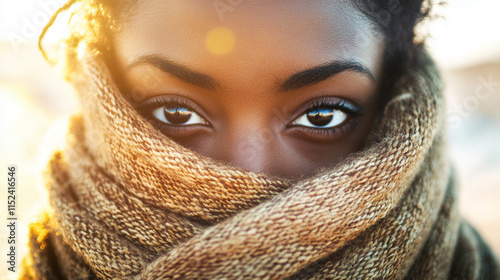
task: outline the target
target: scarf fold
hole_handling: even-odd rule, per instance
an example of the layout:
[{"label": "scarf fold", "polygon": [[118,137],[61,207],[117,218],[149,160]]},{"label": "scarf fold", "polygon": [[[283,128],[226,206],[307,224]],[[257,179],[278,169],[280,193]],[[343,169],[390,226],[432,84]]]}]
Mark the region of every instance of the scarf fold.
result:
[{"label": "scarf fold", "polygon": [[65,148],[54,153],[44,176],[51,206],[42,220],[31,227],[31,252],[26,260],[25,279],[367,279],[447,279],[500,279],[498,262],[478,234],[459,217],[457,210],[456,185],[445,151],[444,106],[440,79],[434,64],[423,52],[397,86],[397,93],[388,103],[365,149],[350,156],[341,164],[298,182],[294,182],[245,171],[199,155],[167,138],[137,113],[120,92],[101,56],[90,56],[84,61],[77,84],[82,111],[71,118]]}]

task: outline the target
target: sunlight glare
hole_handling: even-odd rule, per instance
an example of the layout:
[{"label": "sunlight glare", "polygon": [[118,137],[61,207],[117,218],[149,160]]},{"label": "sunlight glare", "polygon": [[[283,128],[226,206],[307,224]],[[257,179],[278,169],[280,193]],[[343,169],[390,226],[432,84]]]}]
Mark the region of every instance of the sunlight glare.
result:
[{"label": "sunlight glare", "polygon": [[210,31],[207,35],[206,40],[207,47],[212,53],[220,55],[225,54],[229,52],[234,48],[235,44],[235,37],[232,31],[227,28],[219,27],[220,28],[215,28]]}]

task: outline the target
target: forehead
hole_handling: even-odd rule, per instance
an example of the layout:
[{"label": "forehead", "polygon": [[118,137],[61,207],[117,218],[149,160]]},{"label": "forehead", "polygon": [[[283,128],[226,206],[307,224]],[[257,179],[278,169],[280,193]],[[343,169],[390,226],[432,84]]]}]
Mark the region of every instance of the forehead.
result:
[{"label": "forehead", "polygon": [[158,54],[193,65],[204,63],[201,67],[209,67],[232,60],[241,63],[248,62],[246,67],[253,67],[252,62],[260,64],[267,62],[276,64],[277,60],[287,68],[291,64],[307,66],[324,63],[334,59],[355,59],[369,66],[376,63],[375,59],[380,53],[379,46],[381,41],[370,21],[347,0],[329,1],[313,0],[309,1],[299,0],[185,0],[179,1],[152,0],[138,2],[133,11],[125,21],[124,26],[118,34],[119,50],[131,60],[140,55],[149,54]]}]

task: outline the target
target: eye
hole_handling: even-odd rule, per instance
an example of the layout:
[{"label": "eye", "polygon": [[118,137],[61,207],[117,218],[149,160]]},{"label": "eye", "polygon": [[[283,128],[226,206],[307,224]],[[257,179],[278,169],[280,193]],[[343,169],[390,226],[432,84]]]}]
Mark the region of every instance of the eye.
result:
[{"label": "eye", "polygon": [[344,138],[355,129],[359,121],[358,117],[362,115],[361,109],[349,101],[335,97],[329,97],[327,96],[318,98],[304,104],[296,110],[297,114],[293,121],[288,124],[286,129],[296,137],[315,142],[320,141],[329,142]]},{"label": "eye", "polygon": [[332,128],[340,125],[344,123],[348,118],[348,114],[339,109],[329,108],[321,108],[317,109],[313,109],[306,112],[293,121],[291,125],[296,125],[314,128]]},{"label": "eye", "polygon": [[307,104],[302,107],[303,113],[297,117],[295,119],[291,124],[292,126],[312,128],[313,129],[331,129],[340,126],[348,121],[352,117],[360,115],[360,109],[351,103],[341,99],[328,97],[325,97],[311,101],[313,102]]},{"label": "eye", "polygon": [[152,116],[158,120],[167,124],[172,125],[182,126],[195,125],[202,124],[202,125],[206,123],[201,116],[189,108],[176,106],[162,106],[157,108],[152,111]]},{"label": "eye", "polygon": [[137,111],[160,129],[167,134],[176,130],[178,133],[180,129],[185,129],[193,131],[201,127],[209,127],[210,125],[203,110],[194,102],[187,98],[176,95],[163,95],[153,97],[137,105],[136,106]]}]

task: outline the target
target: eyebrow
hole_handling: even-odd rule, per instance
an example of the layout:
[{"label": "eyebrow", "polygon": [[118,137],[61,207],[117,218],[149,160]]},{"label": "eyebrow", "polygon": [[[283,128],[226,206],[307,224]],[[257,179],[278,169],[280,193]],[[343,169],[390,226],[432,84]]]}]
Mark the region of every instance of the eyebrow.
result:
[{"label": "eyebrow", "polygon": [[371,81],[376,82],[374,75],[372,73],[367,67],[360,63],[355,61],[339,61],[334,61],[328,64],[312,68],[295,74],[285,81],[280,87],[281,92],[289,91],[304,87],[313,85],[319,83],[332,77],[336,75],[346,71],[363,74],[368,77]]},{"label": "eyebrow", "polygon": [[140,64],[150,64],[161,70],[174,76],[183,81],[206,89],[213,90],[219,87],[218,83],[211,77],[205,74],[194,71],[185,66],[179,64],[175,62],[160,56],[152,54],[154,55],[148,55],[142,56],[135,60],[126,67],[128,69]]},{"label": "eyebrow", "polygon": [[[282,92],[290,91],[301,88],[314,85],[330,78],[336,75],[347,71],[362,74],[374,82],[377,80],[369,69],[361,63],[354,61],[337,60],[327,64],[311,68],[295,74],[282,83],[279,89]],[[140,64],[150,64],[161,70],[174,76],[183,81],[206,89],[213,90],[220,87],[216,80],[208,75],[194,71],[187,67],[166,58],[153,54],[149,55],[141,56],[135,60],[126,67],[128,69]]]}]

